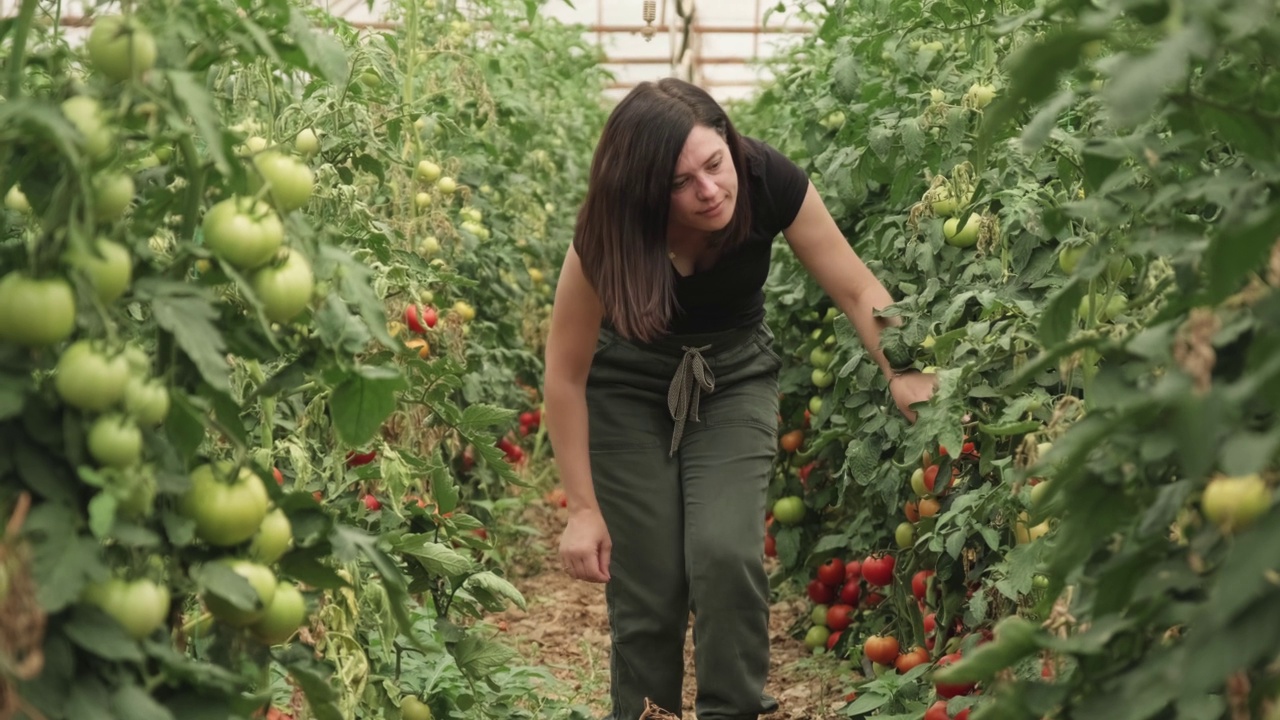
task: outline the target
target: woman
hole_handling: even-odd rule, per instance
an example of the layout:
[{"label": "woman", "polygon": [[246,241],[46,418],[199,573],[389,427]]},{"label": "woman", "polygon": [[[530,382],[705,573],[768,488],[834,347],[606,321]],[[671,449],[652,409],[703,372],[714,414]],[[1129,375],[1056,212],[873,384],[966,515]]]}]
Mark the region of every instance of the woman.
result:
[{"label": "woman", "polygon": [[671,712],[681,709],[684,640],[690,615],[694,616],[698,720],[753,718],[777,706],[764,692],[769,657],[767,580],[762,555],[767,487],[776,446],[779,360],[764,320],[763,292],[774,237],[781,231],[795,254],[848,318],[887,377],[897,408],[914,421],[910,406],[932,395],[933,378],[916,373],[896,375],[878,348],[881,323],[872,313],[891,304],[892,298],[851,249],[801,169],[766,144],[738,135],[722,108],[703,90],[674,78],[637,86],[611,113],[594,156],[587,195],[559,278],[546,353],[544,388],[548,429],[567,498],[569,518],[559,546],[563,567],[575,579],[608,584],[605,589],[611,633],[611,720],[636,720],[647,698]]}]

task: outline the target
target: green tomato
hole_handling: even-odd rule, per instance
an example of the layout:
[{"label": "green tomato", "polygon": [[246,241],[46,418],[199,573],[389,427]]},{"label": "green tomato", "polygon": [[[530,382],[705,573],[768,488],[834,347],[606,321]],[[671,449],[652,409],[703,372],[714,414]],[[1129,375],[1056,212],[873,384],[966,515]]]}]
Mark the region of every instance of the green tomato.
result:
[{"label": "green tomato", "polygon": [[914,526],[909,522],[904,521],[899,524],[895,531],[895,540],[899,548],[905,549],[910,547],[914,541]]},{"label": "green tomato", "polygon": [[137,466],[126,469],[121,475],[121,481],[115,485],[114,490],[117,500],[117,506],[124,517],[135,519],[147,517],[153,513],[157,488],[153,470],[147,466]]},{"label": "green tomato", "polygon": [[14,184],[8,191],[5,196],[4,203],[7,208],[16,212],[23,213],[31,212],[31,207],[27,197],[21,190],[18,185]]},{"label": "green tomato", "polygon": [[214,617],[223,622],[236,627],[247,627],[262,619],[273,602],[278,588],[277,578],[273,572],[265,566],[251,561],[234,559],[222,559],[215,562],[226,566],[247,581],[256,595],[254,607],[250,609],[241,608],[219,595],[208,591],[204,596],[205,604]]},{"label": "green tomato", "polygon": [[[1115,293],[1108,299],[1106,306],[1100,308],[1097,318],[1098,322],[1108,322],[1123,312],[1127,305],[1127,300],[1121,293]],[[1086,294],[1080,300],[1077,310],[1080,317],[1084,318],[1093,317],[1094,296]]]},{"label": "green tomato", "polygon": [[100,302],[108,304],[121,297],[130,285],[132,277],[132,255],[123,244],[100,238],[95,242],[93,251],[72,252],[68,254],[68,263],[86,274]]},{"label": "green tomato", "polygon": [[95,199],[94,214],[95,220],[100,223],[109,223],[121,218],[130,205],[136,193],[136,187],[131,177],[125,173],[103,172],[94,178]]},{"label": "green tomato", "polygon": [[1272,500],[1272,492],[1258,473],[1234,477],[1219,476],[1210,481],[1203,491],[1200,503],[1204,515],[1227,535],[1249,527],[1270,508]]},{"label": "green tomato", "polygon": [[417,179],[425,183],[433,183],[440,179],[442,172],[440,166],[433,162],[426,160],[420,160],[416,166],[415,171],[415,175]]},{"label": "green tomato", "polygon": [[926,485],[924,479],[924,472],[922,468],[917,467],[913,472],[910,479],[910,484],[917,497],[923,498],[927,497],[931,494]]},{"label": "green tomato", "polygon": [[1074,273],[1080,261],[1088,251],[1089,245],[1077,244],[1075,245],[1063,245],[1060,249],[1058,255],[1058,265],[1064,274],[1070,275]]},{"label": "green tomato", "polygon": [[95,99],[84,96],[74,96],[64,101],[61,106],[64,115],[80,134],[82,146],[92,159],[101,161],[110,157],[114,149],[114,142],[112,134],[103,124],[100,107]]},{"label": "green tomato", "polygon": [[249,549],[250,555],[255,559],[267,564],[274,563],[288,551],[293,541],[293,536],[290,521],[283,511],[277,508],[266,515],[253,539]]},{"label": "green tomato", "polygon": [[978,239],[980,222],[976,215],[970,215],[962,229],[960,225],[960,219],[955,217],[949,218],[944,222],[943,229],[944,237],[947,243],[955,247],[966,248],[974,246]]},{"label": "green tomato", "polygon": [[266,644],[273,645],[283,643],[296,632],[307,618],[307,607],[304,597],[294,584],[287,582],[282,582],[277,584],[273,597],[262,613],[261,617],[252,624],[250,629],[255,637]]},{"label": "green tomato", "polygon": [[113,81],[121,81],[143,74],[155,65],[157,53],[155,41],[146,28],[135,22],[126,20],[120,16],[108,15],[95,20],[86,45],[89,59],[95,69]]},{"label": "green tomato", "polygon": [[412,696],[408,696],[402,699],[400,707],[401,713],[401,720],[433,720],[433,715],[429,706],[416,697]]},{"label": "green tomato", "polygon": [[142,435],[137,425],[120,414],[113,413],[101,416],[91,425],[87,438],[89,453],[101,466],[120,469],[136,466],[141,459],[142,443]]},{"label": "green tomato", "polygon": [[824,648],[830,636],[830,630],[826,627],[822,625],[814,625],[808,631],[804,639],[805,646],[811,649]]},{"label": "green tomato", "polygon": [[54,381],[55,390],[61,399],[68,404],[79,409],[96,412],[103,412],[116,405],[123,399],[126,383],[129,377],[129,366],[123,354],[109,356],[100,352],[87,340],[78,340],[66,348],[61,355],[55,368]]},{"label": "green tomato", "polygon": [[180,513],[195,521],[197,537],[210,545],[226,547],[237,545],[251,538],[259,529],[267,513],[269,498],[262,480],[248,468],[241,468],[234,479],[229,477],[233,469],[232,463],[223,461],[215,465],[207,464],[198,467],[190,473],[191,485],[180,501]]},{"label": "green tomato", "polygon": [[250,279],[255,295],[263,303],[266,316],[274,322],[284,323],[298,315],[310,303],[315,285],[313,273],[307,259],[300,253],[294,250],[288,250],[284,261],[277,265],[270,265],[257,270]]},{"label": "green tomato", "polygon": [[810,398],[808,405],[811,416],[816,416],[820,413],[823,406],[823,400],[821,396],[815,395]]},{"label": "green tomato", "polygon": [[254,156],[254,163],[263,180],[269,187],[270,194],[277,207],[285,213],[305,206],[312,194],[314,185],[314,178],[309,168],[303,163],[294,158],[275,152],[264,152]]},{"label": "green tomato", "polygon": [[136,640],[147,637],[163,625],[168,616],[171,599],[167,588],[149,580],[141,579],[130,582],[115,577],[102,583],[96,583],[87,587],[84,594],[85,601],[99,607],[118,622],[128,635]]},{"label": "green tomato", "polygon": [[158,380],[148,379],[133,375],[126,382],[124,390],[124,407],[137,422],[150,426],[157,426],[163,423],[170,408],[170,397],[166,386]]},{"label": "green tomato", "polygon": [[826,604],[816,604],[812,609],[809,617],[811,622],[815,625],[826,625],[829,606]]},{"label": "green tomato", "polygon": [[442,176],[436,182],[436,187],[439,192],[446,195],[450,195],[457,191],[457,183],[452,177],[446,176]]},{"label": "green tomato", "polygon": [[0,340],[30,347],[40,347],[56,344],[68,338],[74,330],[76,315],[74,293],[70,284],[62,278],[34,279],[16,270],[0,278]]},{"label": "green tomato", "polygon": [[214,254],[240,269],[253,269],[265,264],[276,254],[283,242],[284,230],[278,215],[266,204],[251,198],[233,197],[217,203],[207,212],[202,225],[205,243]]},{"label": "green tomato", "polygon": [[773,517],[779,522],[785,525],[794,525],[798,523],[805,517],[806,507],[802,498],[798,496],[786,496],[778,499],[773,506]]},{"label": "green tomato", "polygon": [[996,90],[994,86],[975,83],[969,88],[967,95],[975,108],[982,108],[988,105],[995,98]]},{"label": "green tomato", "polygon": [[821,346],[813,348],[809,357],[810,363],[812,367],[825,369],[829,367],[834,360],[835,355]]},{"label": "green tomato", "polygon": [[835,382],[835,375],[821,368],[814,368],[811,373],[811,381],[815,387],[822,389],[829,387]]},{"label": "green tomato", "polygon": [[315,131],[309,128],[305,128],[296,135],[294,146],[296,151],[305,157],[310,157],[315,155],[319,150],[319,139]]}]

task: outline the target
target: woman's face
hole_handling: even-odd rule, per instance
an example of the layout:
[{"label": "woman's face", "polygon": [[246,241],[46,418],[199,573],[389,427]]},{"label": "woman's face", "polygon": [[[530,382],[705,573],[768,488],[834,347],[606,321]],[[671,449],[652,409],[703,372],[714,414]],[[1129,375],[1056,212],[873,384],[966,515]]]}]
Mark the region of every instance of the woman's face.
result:
[{"label": "woman's face", "polygon": [[692,128],[678,159],[672,183],[669,229],[687,232],[712,233],[723,229],[732,218],[736,202],[738,187],[737,175],[727,144],[718,132],[708,127],[699,125]]}]

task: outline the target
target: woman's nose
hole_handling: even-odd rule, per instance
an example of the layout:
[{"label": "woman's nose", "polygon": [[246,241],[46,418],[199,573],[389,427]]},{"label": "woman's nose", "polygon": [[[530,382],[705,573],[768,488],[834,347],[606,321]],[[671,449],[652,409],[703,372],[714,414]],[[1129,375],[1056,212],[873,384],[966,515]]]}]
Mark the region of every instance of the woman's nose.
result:
[{"label": "woman's nose", "polygon": [[697,181],[697,192],[700,199],[710,199],[714,197],[716,185],[710,176],[704,175],[699,175]]}]

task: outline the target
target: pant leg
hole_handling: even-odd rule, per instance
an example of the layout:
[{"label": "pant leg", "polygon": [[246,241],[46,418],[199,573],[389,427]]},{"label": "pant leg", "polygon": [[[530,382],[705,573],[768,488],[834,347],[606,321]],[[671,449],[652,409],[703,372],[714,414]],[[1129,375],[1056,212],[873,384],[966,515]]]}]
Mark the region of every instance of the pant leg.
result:
[{"label": "pant leg", "polygon": [[611,636],[611,720],[636,720],[643,711],[645,697],[677,715],[682,705],[685,642],[689,613],[683,546],[683,501],[676,458],[667,457],[673,424],[665,403],[666,382],[660,363],[630,344],[620,341],[598,352],[587,391],[593,484],[613,545],[606,595]]},{"label": "pant leg", "polygon": [[694,614],[697,689],[696,712],[699,720],[753,719],[778,707],[774,699],[764,694],[769,664],[769,585],[763,563],[764,525],[768,488],[777,441],[777,358],[769,346],[773,338],[762,332],[747,357],[731,357],[719,365],[712,359],[717,378],[717,390],[703,399],[702,421],[684,438],[679,455],[685,495],[685,559]]}]

